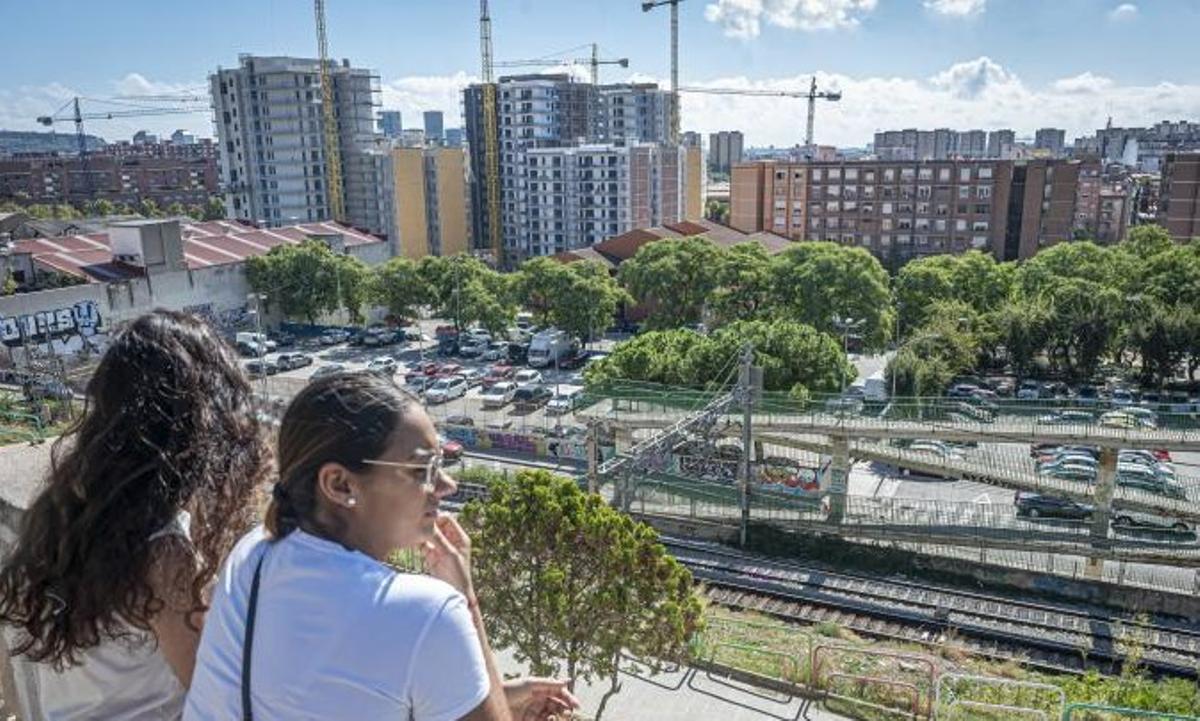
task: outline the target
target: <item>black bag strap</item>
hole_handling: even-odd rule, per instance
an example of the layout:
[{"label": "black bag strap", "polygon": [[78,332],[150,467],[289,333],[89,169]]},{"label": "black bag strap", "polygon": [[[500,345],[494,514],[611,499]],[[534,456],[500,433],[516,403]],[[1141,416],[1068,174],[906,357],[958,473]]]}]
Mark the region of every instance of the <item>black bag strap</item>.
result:
[{"label": "black bag strap", "polygon": [[254,636],[254,630],[261,574],[263,564],[266,554],[265,550],[256,566],[250,591],[243,647],[241,687],[242,715],[243,721],[252,721],[251,698],[250,694],[252,649]]}]

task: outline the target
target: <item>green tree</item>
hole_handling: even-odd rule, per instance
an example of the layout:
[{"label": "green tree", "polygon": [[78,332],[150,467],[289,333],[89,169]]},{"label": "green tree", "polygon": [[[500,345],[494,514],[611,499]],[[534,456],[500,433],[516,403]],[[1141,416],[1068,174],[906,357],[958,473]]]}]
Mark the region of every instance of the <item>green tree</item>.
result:
[{"label": "green tree", "polygon": [[19,287],[11,272],[7,272],[5,276],[2,287],[0,290],[0,295],[11,295],[15,293]]},{"label": "green tree", "polygon": [[770,257],[759,243],[743,243],[722,251],[716,275],[716,286],[709,301],[709,309],[717,325],[738,320],[748,320],[765,319],[773,310],[774,299]]},{"label": "green tree", "polygon": [[53,212],[50,206],[43,204],[33,204],[25,206],[24,211],[26,213],[32,218],[41,220],[53,218]]},{"label": "green tree", "polygon": [[1024,298],[1031,299],[1039,297],[1056,286],[1062,279],[1079,278],[1102,286],[1116,287],[1121,279],[1120,266],[1114,259],[1114,252],[1109,248],[1099,246],[1089,241],[1061,243],[1040,251],[1031,258],[1026,260],[1017,267],[1014,280],[1015,290]]},{"label": "green tree", "polygon": [[504,331],[515,319],[516,307],[512,300],[514,293],[511,285],[514,281],[500,274],[475,257],[460,254],[448,257],[427,256],[418,262],[418,273],[427,285],[434,314],[440,317],[452,318],[457,328],[462,329],[477,323],[495,334]]},{"label": "green tree", "polygon": [[183,204],[179,202],[174,202],[169,204],[165,210],[165,215],[172,217],[178,217],[186,215],[186,210]]},{"label": "green tree", "polygon": [[660,240],[643,245],[633,257],[621,264],[619,274],[621,282],[636,301],[650,308],[645,324],[652,329],[675,328],[700,321],[705,304],[716,285],[716,276],[720,255],[720,249],[704,236]]},{"label": "green tree", "polygon": [[204,220],[204,206],[197,204],[192,204],[187,207],[186,212],[187,216],[196,221],[200,221]]},{"label": "green tree", "polygon": [[425,280],[421,275],[416,261],[402,257],[395,257],[375,269],[371,281],[369,296],[372,300],[387,309],[388,314],[398,321],[416,318],[419,308],[429,303],[430,293]]},{"label": "green tree", "polygon": [[994,313],[991,318],[997,333],[998,341],[1003,347],[1014,370],[1020,375],[1028,375],[1034,370],[1037,357],[1044,351],[1049,340],[1051,321],[1051,310],[1044,301],[1010,301]]},{"label": "green tree", "polygon": [[776,304],[786,316],[812,326],[821,331],[837,334],[839,320],[851,319],[862,323],[859,332],[867,349],[881,349],[891,335],[894,321],[891,292],[887,273],[877,259],[864,249],[840,246],[830,242],[801,242],[777,256],[773,265]]},{"label": "green tree", "polygon": [[630,654],[657,670],[670,663],[686,661],[689,641],[702,625],[702,609],[689,572],[666,552],[653,529],[610,507],[600,496],[583,492],[573,480],[541,471],[521,471],[513,482],[501,481],[492,486],[488,501],[468,503],[461,517],[473,540],[473,572],[484,617],[497,646],[510,648],[534,675],[566,675],[572,682],[608,679],[609,685],[595,717],[599,719],[610,697],[619,691],[619,661],[622,653]]},{"label": "green tree", "polygon": [[924,321],[928,310],[938,301],[958,301],[966,304],[979,313],[988,313],[1001,307],[1011,296],[1013,265],[996,263],[992,256],[975,250],[959,255],[935,255],[914,260],[906,264],[898,273],[894,284],[902,335],[920,326]]},{"label": "green tree", "polygon": [[287,317],[304,319],[314,324],[321,313],[337,311],[343,304],[354,318],[358,315],[365,295],[367,271],[361,261],[334,253],[325,243],[315,239],[309,239],[297,245],[278,245],[264,255],[249,258],[246,262],[247,281],[253,291],[266,294],[270,304],[276,304]]},{"label": "green tree", "polygon": [[605,267],[593,261],[577,261],[566,266],[565,284],[561,293],[555,296],[552,305],[551,319],[554,325],[572,335],[585,341],[590,341],[595,333],[601,333],[611,325],[617,310],[623,304],[632,303],[632,298],[617,282]]},{"label": "green tree", "polygon": [[1122,299],[1120,293],[1114,289],[1081,278],[1067,277],[1061,279],[1043,295],[1050,303],[1051,315],[1049,346],[1052,351],[1052,358],[1061,369],[1074,376],[1089,378],[1095,371],[1101,358],[1114,344],[1118,330]]},{"label": "green tree", "polygon": [[515,296],[514,300],[532,313],[535,321],[538,325],[551,325],[554,312],[555,304],[565,293],[570,280],[567,265],[550,257],[540,256],[525,261],[518,270],[513,285]]},{"label": "green tree", "polygon": [[220,220],[225,218],[226,214],[224,202],[221,197],[213,196],[207,200],[203,208],[203,220]]},{"label": "green tree", "polygon": [[90,215],[101,217],[113,215],[116,211],[116,206],[109,200],[101,198],[89,202],[86,212]]}]

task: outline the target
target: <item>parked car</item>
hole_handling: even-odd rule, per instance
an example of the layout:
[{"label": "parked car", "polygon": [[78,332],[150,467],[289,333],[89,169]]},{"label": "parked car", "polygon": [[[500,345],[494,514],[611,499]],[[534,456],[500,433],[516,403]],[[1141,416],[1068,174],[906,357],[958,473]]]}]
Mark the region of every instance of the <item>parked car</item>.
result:
[{"label": "parked car", "polygon": [[1075,410],[1062,410],[1037,417],[1037,423],[1042,424],[1060,425],[1073,424],[1089,424],[1095,422],[1095,417],[1091,412]]},{"label": "parked car", "polygon": [[430,403],[440,403],[464,396],[468,388],[465,379],[460,376],[442,377],[435,380],[425,392],[426,401]]},{"label": "parked car", "polygon": [[1096,475],[1096,470],[1085,465],[1068,463],[1059,465],[1048,465],[1039,469],[1039,473],[1046,477],[1062,480],[1089,483],[1094,482]]},{"label": "parked car", "polygon": [[908,447],[909,450],[919,452],[932,454],[945,459],[957,459],[962,458],[962,453],[944,442],[935,440],[914,440]]},{"label": "parked car", "polygon": [[443,423],[447,425],[464,426],[474,426],[475,424],[473,418],[467,415],[456,414],[448,416],[444,419]]},{"label": "parked car", "polygon": [[1023,380],[1015,393],[1018,400],[1035,400],[1042,397],[1042,384],[1034,380]]},{"label": "parked car", "polygon": [[1063,498],[1022,491],[1018,491],[1015,495],[1014,502],[1018,516],[1027,516],[1035,519],[1041,517],[1083,520],[1089,519],[1094,511],[1094,506]]},{"label": "parked car", "polygon": [[509,343],[508,352],[508,361],[513,364],[522,365],[528,363],[528,355],[530,344],[529,342],[515,343]]},{"label": "parked car", "polygon": [[368,363],[366,367],[368,371],[388,376],[394,375],[398,368],[398,363],[394,358],[387,356],[382,356],[371,359]]},{"label": "parked car", "polygon": [[260,377],[277,374],[280,370],[279,366],[273,361],[263,358],[258,358],[247,362],[245,368],[248,375],[252,377]]},{"label": "parked car", "polygon": [[515,383],[508,381],[498,381],[483,389],[480,394],[483,407],[489,409],[500,408],[513,401],[515,395],[517,390]]},{"label": "parked car", "polygon": [[583,387],[570,387],[564,386],[559,388],[557,392],[547,404],[546,412],[551,413],[560,414],[569,412],[575,408],[582,399],[583,395]]},{"label": "parked car", "polygon": [[1081,405],[1096,405],[1100,400],[1100,390],[1097,386],[1089,384],[1084,384],[1077,387],[1075,394],[1075,402]]},{"label": "parked car", "polygon": [[553,394],[551,390],[543,386],[529,386],[522,388],[518,388],[514,396],[513,401],[517,408],[525,410],[530,410],[538,408],[548,403]]},{"label": "parked car", "polygon": [[314,380],[326,376],[347,371],[347,367],[341,364],[333,363],[331,364],[323,365],[314,371],[310,377],[310,380]]},{"label": "parked car", "polygon": [[1187,533],[1192,531],[1194,526],[1189,522],[1181,519],[1150,513],[1136,512],[1125,509],[1116,512],[1111,521],[1112,526],[1119,528],[1143,528],[1168,530],[1178,533]]},{"label": "parked car", "polygon": [[[1132,406],[1117,410],[1109,411],[1101,415],[1099,421],[1101,426],[1111,428],[1135,430],[1142,429],[1152,429],[1157,427],[1157,418],[1154,412]],[[1148,415],[1138,411],[1145,411]]]},{"label": "parked car", "polygon": [[408,341],[422,342],[428,339],[426,337],[421,331],[419,327],[415,326],[410,326],[401,329],[404,339]]},{"label": "parked car", "polygon": [[951,398],[967,398],[980,389],[977,385],[965,383],[959,383],[949,388],[946,395]]},{"label": "parked car", "polygon": [[256,341],[238,340],[235,346],[239,354],[244,357],[261,357],[266,355],[270,351],[266,345]]},{"label": "parked car", "polygon": [[343,329],[327,329],[320,335],[320,341],[322,345],[333,345],[348,341],[351,336],[350,332]]},{"label": "parked car", "polygon": [[445,461],[456,461],[461,459],[465,448],[461,442],[439,435],[439,440],[442,456]]},{"label": "parked car", "polygon": [[418,373],[407,375],[405,381],[405,387],[411,392],[417,395],[423,395],[434,383],[438,379]]},{"label": "parked car", "polygon": [[1098,472],[1099,466],[1099,462],[1093,458],[1084,455],[1069,453],[1062,454],[1053,456],[1044,461],[1039,461],[1035,464],[1038,470],[1042,472],[1047,472],[1053,469],[1069,466],[1076,466],[1091,469],[1094,475]]},{"label": "parked car", "polygon": [[437,371],[436,376],[439,377],[446,377],[458,375],[462,375],[465,369],[463,366],[455,363],[448,363],[440,366]]},{"label": "parked car", "polygon": [[1135,404],[1135,399],[1134,395],[1130,390],[1123,388],[1118,388],[1113,390],[1110,396],[1110,403],[1116,407],[1125,407]]},{"label": "parked car", "polygon": [[512,380],[515,374],[515,370],[513,366],[501,363],[492,366],[487,372],[483,382],[485,388],[497,382]]},{"label": "parked car", "polygon": [[517,372],[514,377],[514,381],[517,385],[518,389],[536,385],[540,385],[543,381],[543,376],[539,371],[531,369],[524,369]]},{"label": "parked car", "polygon": [[503,341],[498,342],[492,342],[479,356],[481,360],[488,361],[494,361],[507,360],[509,344]]},{"label": "parked car", "polygon": [[825,402],[825,408],[826,412],[842,415],[850,415],[862,413],[864,406],[863,399],[859,397],[847,396],[832,398]]},{"label": "parked car", "polygon": [[460,374],[467,382],[469,387],[481,386],[486,375],[486,371],[480,368],[468,368],[463,370]]},{"label": "parked car", "polygon": [[463,358],[476,358],[481,356],[488,348],[488,343],[484,341],[467,338],[460,340],[459,344],[458,355]]},{"label": "parked car", "polygon": [[269,339],[276,343],[277,347],[290,347],[294,345],[296,341],[295,336],[291,333],[284,331],[275,331],[267,334]]},{"label": "parked car", "polygon": [[275,362],[281,370],[289,370],[297,368],[305,367],[312,364],[313,360],[311,356],[304,353],[295,352],[293,353],[280,353],[275,360]]}]

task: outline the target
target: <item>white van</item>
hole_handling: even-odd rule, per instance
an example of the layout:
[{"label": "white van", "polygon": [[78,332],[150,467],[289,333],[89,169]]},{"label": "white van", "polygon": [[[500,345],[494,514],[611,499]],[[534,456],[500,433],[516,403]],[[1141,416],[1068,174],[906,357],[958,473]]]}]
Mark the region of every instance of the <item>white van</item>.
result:
[{"label": "white van", "polygon": [[879,370],[867,377],[863,382],[863,393],[865,400],[873,402],[887,402],[889,395],[886,383],[884,370]]},{"label": "white van", "polygon": [[546,413],[561,414],[569,412],[574,409],[582,399],[584,387],[574,386],[560,386],[557,392],[548,403],[546,407]]},{"label": "white van", "polygon": [[266,334],[251,332],[237,332],[234,340],[238,344],[244,344],[251,346],[260,345],[269,352],[276,350],[277,346],[276,341],[269,340]]}]

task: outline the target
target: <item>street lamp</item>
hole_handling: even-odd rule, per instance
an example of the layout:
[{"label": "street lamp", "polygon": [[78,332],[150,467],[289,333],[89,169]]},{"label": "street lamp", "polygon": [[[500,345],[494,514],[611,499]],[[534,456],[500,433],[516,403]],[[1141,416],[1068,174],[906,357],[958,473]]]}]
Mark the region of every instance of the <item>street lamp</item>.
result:
[{"label": "street lamp", "polygon": [[[842,317],[834,315],[832,319],[834,325],[842,334],[844,355],[848,357],[848,336],[852,330],[857,330],[863,326],[866,322],[866,318],[855,319],[848,317]],[[841,374],[841,391],[844,395],[846,384],[846,373],[845,366],[843,363]]]},{"label": "street lamp", "polygon": [[253,303],[254,309],[250,312],[254,315],[256,331],[255,346],[255,355],[259,360],[260,365],[259,369],[260,383],[262,390],[262,395],[266,397],[266,377],[265,364],[266,346],[263,341],[262,322],[262,315],[263,303],[267,300],[267,295],[262,293],[251,293],[247,295],[248,303]]}]

